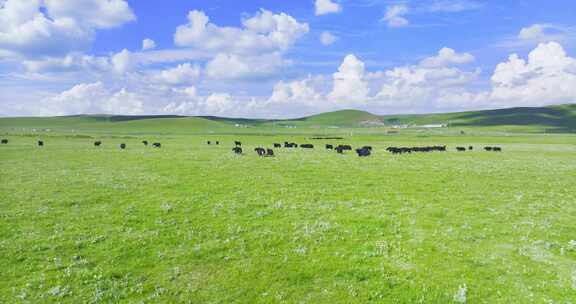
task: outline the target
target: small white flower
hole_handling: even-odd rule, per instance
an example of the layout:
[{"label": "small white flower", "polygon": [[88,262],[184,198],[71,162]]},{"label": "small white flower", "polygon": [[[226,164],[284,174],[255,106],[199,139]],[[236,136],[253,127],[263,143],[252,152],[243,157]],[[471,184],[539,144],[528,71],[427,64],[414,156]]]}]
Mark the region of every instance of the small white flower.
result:
[{"label": "small white flower", "polygon": [[458,303],[466,303],[467,301],[467,287],[465,283],[461,285],[460,284],[458,292],[454,295],[454,301]]}]

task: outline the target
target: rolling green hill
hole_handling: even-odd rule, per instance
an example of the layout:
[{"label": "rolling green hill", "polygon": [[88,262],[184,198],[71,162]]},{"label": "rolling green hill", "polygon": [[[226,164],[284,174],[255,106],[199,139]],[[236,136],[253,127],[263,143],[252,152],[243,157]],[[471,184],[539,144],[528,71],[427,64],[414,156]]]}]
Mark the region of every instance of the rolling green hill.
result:
[{"label": "rolling green hill", "polygon": [[437,114],[413,115],[398,115],[384,116],[384,120],[387,124],[400,123],[422,124],[433,123],[448,123],[452,126],[468,126],[483,127],[506,126],[529,126],[560,131],[576,131],[576,104],[568,104],[545,107],[524,107],[503,109]]},{"label": "rolling green hill", "polygon": [[36,130],[70,132],[110,132],[179,134],[212,133],[281,132],[296,132],[292,130],[327,128],[388,128],[400,125],[417,128],[427,124],[446,124],[450,127],[527,132],[542,132],[567,133],[576,132],[576,104],[543,107],[528,107],[452,113],[405,115],[387,115],[381,116],[358,110],[344,110],[324,113],[296,119],[278,120],[235,118],[208,116],[192,117],[168,115],[160,116],[85,115],[57,117],[34,117],[0,118],[0,131],[5,133],[26,132]]}]

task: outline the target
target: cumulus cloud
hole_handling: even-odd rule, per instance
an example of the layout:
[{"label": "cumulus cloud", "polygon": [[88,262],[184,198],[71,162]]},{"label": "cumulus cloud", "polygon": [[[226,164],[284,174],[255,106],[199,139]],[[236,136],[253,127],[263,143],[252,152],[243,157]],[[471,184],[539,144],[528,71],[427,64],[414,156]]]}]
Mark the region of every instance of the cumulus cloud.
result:
[{"label": "cumulus cloud", "polygon": [[84,0],[80,1],[72,0],[29,0],[25,1],[19,0],[6,0],[0,8],[0,57],[24,57],[29,58],[56,55],[64,55],[69,52],[82,50],[88,47],[94,38],[94,32],[99,29],[105,29],[117,27],[136,18],[125,0]]},{"label": "cumulus cloud", "polygon": [[320,36],[320,42],[324,45],[330,45],[336,42],[339,39],[335,35],[330,32],[326,31],[323,31]]},{"label": "cumulus cloud", "polygon": [[515,105],[541,105],[553,103],[572,102],[576,101],[576,59],[567,55],[562,46],[555,42],[540,44],[529,53],[527,61],[516,54],[510,56],[508,61],[498,64],[491,78],[493,87],[490,95],[491,99],[499,104],[513,103]]},{"label": "cumulus cloud", "polygon": [[182,90],[175,91],[181,95],[174,97],[181,100],[175,101],[170,103],[163,108],[162,112],[171,114],[192,115],[234,115],[239,105],[229,93],[213,93],[206,96],[198,96],[196,87],[189,87]]},{"label": "cumulus cloud", "polygon": [[242,56],[234,54],[220,53],[213,59],[206,64],[206,73],[208,77],[215,79],[243,79],[256,78],[270,76],[278,72],[279,69],[290,64],[290,61],[284,60],[279,52],[273,52],[275,53],[264,54],[257,56]]},{"label": "cumulus cloud", "polygon": [[378,104],[410,111],[410,109],[426,107],[431,108],[441,108],[447,105],[445,102],[446,96],[451,96],[465,92],[467,85],[476,80],[481,70],[465,71],[451,65],[467,63],[474,59],[473,55],[466,53],[458,53],[452,49],[448,48],[442,48],[437,55],[423,59],[419,64],[396,67],[378,74],[382,83],[381,90],[374,96],[373,101]]},{"label": "cumulus cloud", "polygon": [[188,23],[178,27],[174,36],[175,43],[179,46],[183,46],[198,49],[235,53],[248,53],[255,54],[274,51],[284,51],[294,44],[298,39],[309,31],[309,26],[305,23],[300,23],[292,17],[284,13],[276,14],[266,10],[262,10],[252,17],[242,21],[243,28],[229,27],[221,27],[209,22],[209,18],[204,12],[195,10],[188,13]]},{"label": "cumulus cloud", "polygon": [[344,103],[353,103],[364,102],[368,95],[369,91],[368,85],[365,79],[365,64],[352,54],[348,54],[344,59],[337,72],[333,74],[333,88],[328,98]]},{"label": "cumulus cloud", "polygon": [[142,45],[142,49],[143,51],[150,50],[156,48],[156,44],[154,40],[147,38],[143,40]]},{"label": "cumulus cloud", "polygon": [[131,52],[126,49],[123,49],[123,50],[115,54],[111,57],[111,61],[112,65],[114,71],[119,74],[123,74],[127,72],[135,66],[135,63]]},{"label": "cumulus cloud", "polygon": [[116,114],[140,114],[144,112],[143,107],[143,103],[138,95],[124,89],[114,92],[109,90],[100,82],[96,82],[77,85],[57,95],[45,99],[41,101],[40,115],[63,115],[86,114],[99,114],[103,113]]},{"label": "cumulus cloud", "polygon": [[431,67],[445,66],[453,64],[461,64],[468,63],[474,61],[474,56],[468,53],[458,53],[454,50],[450,48],[445,47],[439,50],[436,56],[429,57],[422,60],[421,65]]},{"label": "cumulus cloud", "polygon": [[[368,109],[403,111],[410,112],[415,109],[430,108],[439,109],[443,108],[462,107],[460,98],[466,94],[475,99],[475,104],[484,101],[476,94],[467,90],[468,86],[476,81],[480,73],[478,69],[467,71],[453,66],[470,62],[475,58],[469,53],[459,53],[449,48],[442,48],[436,55],[425,58],[416,64],[396,67],[384,71],[370,72],[366,71],[364,62],[352,54],[346,56],[340,65],[337,72],[332,75],[332,89],[325,93],[320,86],[316,85],[310,76],[306,79],[287,82],[281,81],[276,84],[272,93],[266,102],[260,104],[262,108],[279,108],[288,109],[292,112],[307,111],[307,113],[353,107]],[[373,88],[375,93],[371,94]]]},{"label": "cumulus cloud", "polygon": [[384,16],[381,21],[385,21],[389,27],[403,27],[408,25],[409,21],[403,16],[407,14],[409,10],[407,5],[401,4],[396,5],[388,6]]},{"label": "cumulus cloud", "polygon": [[342,8],[341,8],[340,4],[337,3],[330,0],[316,0],[315,3],[315,13],[317,16],[322,15],[341,12]]},{"label": "cumulus cloud", "polygon": [[69,72],[83,70],[100,72],[108,70],[110,67],[110,59],[107,57],[100,57],[87,55],[80,53],[70,53],[63,57],[50,57],[41,59],[29,60],[24,60],[22,63],[27,71],[38,73]]},{"label": "cumulus cloud", "polygon": [[305,79],[288,82],[281,81],[275,84],[273,91],[268,101],[271,103],[277,103],[275,104],[284,103],[314,103],[318,102],[322,98],[320,93],[318,93],[311,83],[312,79],[309,77]]},{"label": "cumulus cloud", "polygon": [[195,81],[199,78],[201,73],[201,68],[195,64],[194,66],[189,63],[181,64],[173,68],[166,69],[160,72],[160,74],[156,76],[157,80],[164,83],[174,85],[178,85],[189,84]]}]

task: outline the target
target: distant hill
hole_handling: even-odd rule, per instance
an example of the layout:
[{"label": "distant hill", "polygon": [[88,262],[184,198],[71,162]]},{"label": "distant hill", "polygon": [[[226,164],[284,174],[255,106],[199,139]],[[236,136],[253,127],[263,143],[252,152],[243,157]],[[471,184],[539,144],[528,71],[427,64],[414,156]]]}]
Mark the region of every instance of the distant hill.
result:
[{"label": "distant hill", "polygon": [[110,132],[183,134],[212,132],[225,133],[250,132],[276,132],[280,130],[327,128],[375,128],[399,126],[417,127],[430,124],[446,124],[450,127],[531,132],[576,132],[576,104],[542,107],[528,107],[449,113],[409,115],[385,115],[381,116],[358,110],[343,110],[324,113],[296,119],[275,120],[263,119],[231,118],[211,116],[192,117],[171,115],[150,116],[100,115],[80,115],[57,117],[34,117],[0,118],[0,132],[19,131],[25,132],[35,129],[73,132],[77,131],[100,132]]},{"label": "distant hill", "polygon": [[435,114],[409,115],[391,115],[382,117],[384,121],[387,125],[394,124],[413,124],[420,125],[434,123],[446,123],[453,127],[491,127],[512,126],[529,128],[546,132],[576,132],[576,104],[568,104],[543,107],[522,107],[503,109],[476,111]]},{"label": "distant hill", "polygon": [[382,117],[364,111],[356,110],[342,110],[338,111],[324,113],[295,120],[310,125],[330,126],[345,127],[379,126],[383,126],[384,125]]}]

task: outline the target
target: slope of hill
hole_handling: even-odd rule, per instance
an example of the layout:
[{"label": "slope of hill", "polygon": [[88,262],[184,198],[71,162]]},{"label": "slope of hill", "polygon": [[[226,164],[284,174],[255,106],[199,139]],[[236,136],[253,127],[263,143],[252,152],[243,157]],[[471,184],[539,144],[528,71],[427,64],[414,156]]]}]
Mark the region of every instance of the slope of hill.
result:
[{"label": "slope of hill", "polygon": [[414,115],[388,115],[380,116],[357,110],[345,110],[323,113],[297,119],[278,120],[231,118],[208,116],[192,117],[168,115],[162,116],[87,115],[81,115],[58,117],[34,117],[0,118],[0,132],[27,132],[35,130],[47,130],[65,132],[109,132],[181,134],[206,133],[279,132],[291,132],[290,128],[306,129],[329,128],[366,128],[391,127],[395,125],[421,126],[427,124],[447,124],[451,127],[530,132],[576,132],[576,104],[543,107],[528,107],[464,112]]},{"label": "slope of hill", "polygon": [[383,124],[381,117],[364,111],[356,110],[341,110],[339,111],[323,113],[299,119],[293,121],[312,126],[316,125],[319,126],[327,126],[350,127],[375,126],[382,126]]},{"label": "slope of hill", "polygon": [[410,124],[419,125],[433,123],[446,123],[450,126],[481,127],[492,128],[506,126],[514,126],[544,132],[576,132],[576,104],[567,104],[544,107],[523,107],[503,109],[435,114],[409,115],[395,115],[383,116],[383,120],[387,125],[394,124]]},{"label": "slope of hill", "polygon": [[0,130],[7,132],[26,132],[37,130],[60,132],[77,132],[77,131],[98,133],[103,132],[150,133],[172,133],[176,134],[203,133],[208,131],[221,132],[226,132],[231,130],[231,126],[225,123],[220,122],[198,117],[173,117],[151,116],[141,116],[137,117],[125,116],[83,115],[79,116],[51,117],[2,118],[0,118]]}]

